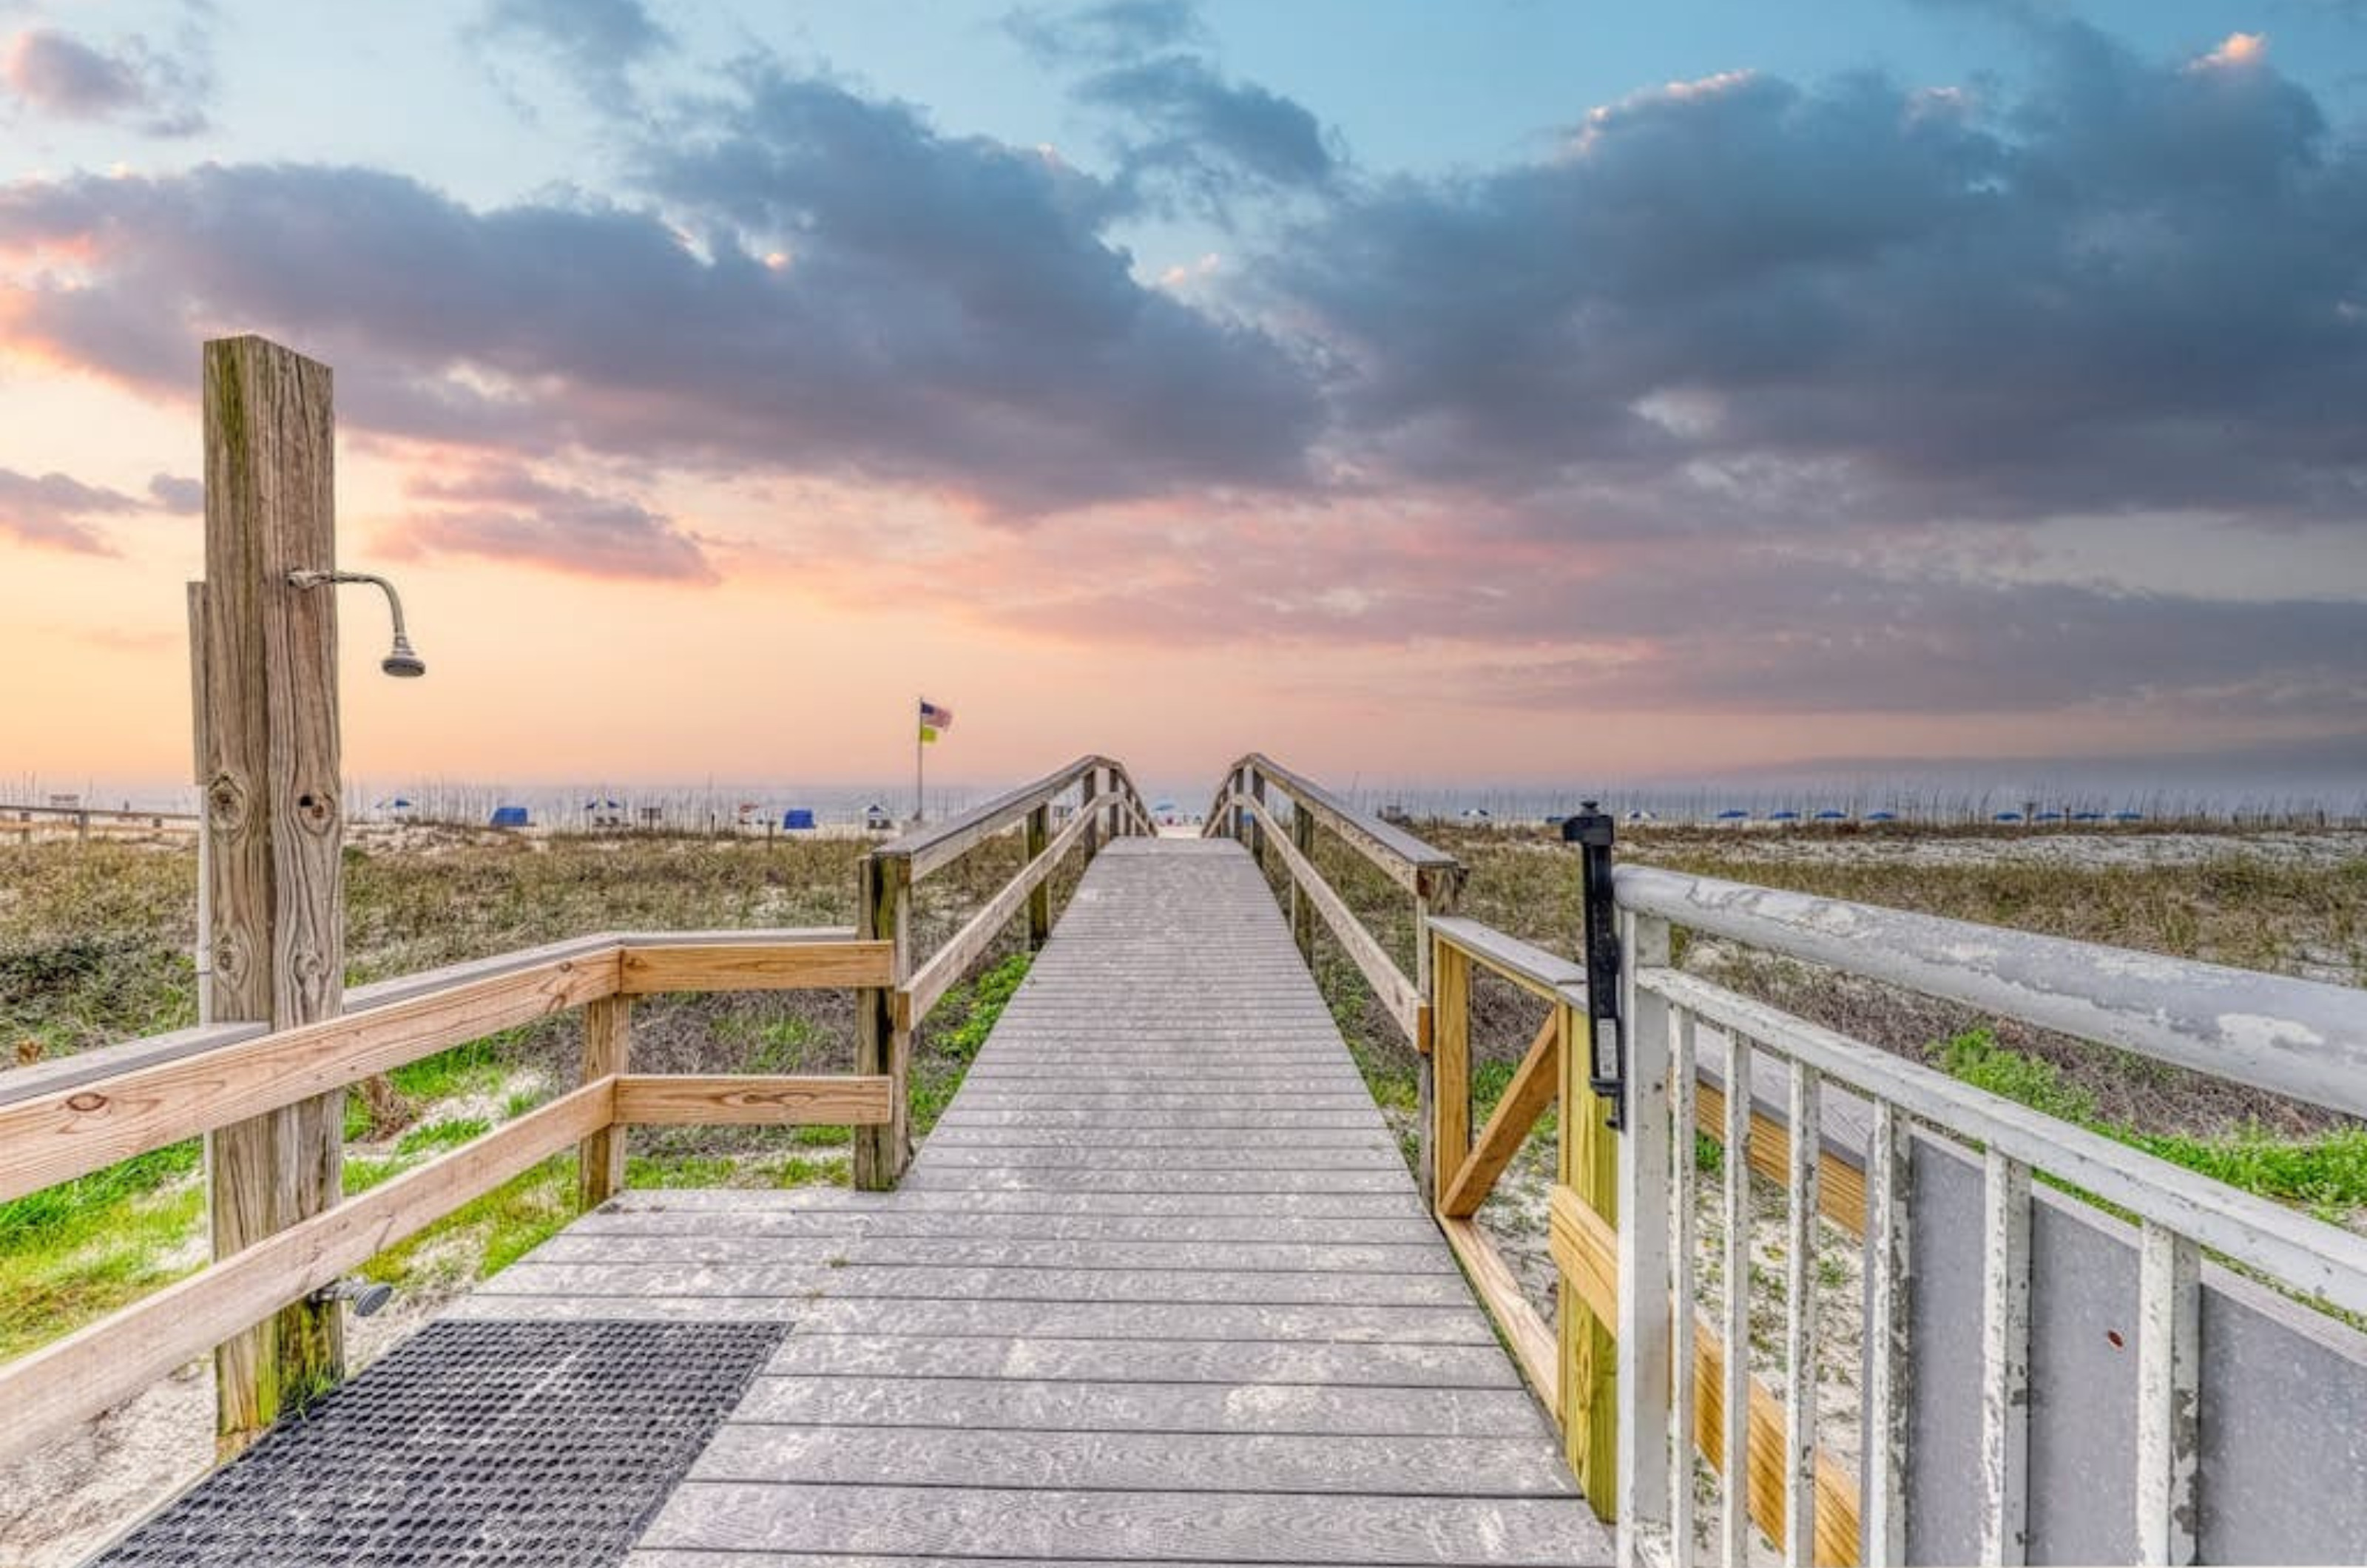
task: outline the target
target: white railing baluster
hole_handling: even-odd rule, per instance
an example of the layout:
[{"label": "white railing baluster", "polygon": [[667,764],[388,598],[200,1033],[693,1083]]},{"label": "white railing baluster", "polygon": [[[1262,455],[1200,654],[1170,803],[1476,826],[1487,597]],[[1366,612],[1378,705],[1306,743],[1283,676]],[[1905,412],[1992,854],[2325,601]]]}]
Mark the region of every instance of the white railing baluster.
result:
[{"label": "white railing baluster", "polygon": [[2031,1187],[2031,1168],[1991,1148],[1985,1155],[1984,1207],[1980,1563],[1988,1566],[2023,1563],[2026,1551]]},{"label": "white railing baluster", "polygon": [[1730,1032],[1726,1035],[1723,1065],[1726,1081],[1723,1126],[1725,1322],[1724,1326],[1721,1554],[1725,1568],[1747,1568],[1752,1526],[1749,1516],[1750,1303],[1750,1248],[1753,1222],[1750,1145],[1753,1049],[1747,1038]]},{"label": "white railing baluster", "polygon": [[1669,1433],[1671,1324],[1669,1215],[1670,1008],[1665,999],[1635,985],[1637,969],[1666,965],[1670,950],[1668,923],[1630,914],[1621,917],[1622,991],[1628,1034],[1625,1064],[1625,1128],[1619,1140],[1616,1501],[1616,1558],[1621,1564],[1636,1564],[1664,1556],[1668,1541]]},{"label": "white railing baluster", "polygon": [[1864,1448],[1861,1482],[1861,1560],[1865,1568],[1897,1568],[1905,1562],[1906,1479],[1911,1388],[1912,1173],[1910,1124],[1888,1101],[1874,1100],[1867,1153],[1864,1332],[1869,1351]]},{"label": "white railing baluster", "polygon": [[2197,1561],[2197,1477],[2199,1460],[2199,1348],[2200,1250],[2195,1243],[2157,1224],[2145,1222],[2141,1240],[2137,1445],[2136,1516],[2139,1563],[2180,1566]]},{"label": "white railing baluster", "polygon": [[1673,1325],[1670,1353],[1670,1409],[1669,1434],[1670,1562],[1681,1568],[1694,1562],[1693,1465],[1695,1393],[1691,1345],[1696,1292],[1696,1031],[1693,1014],[1679,1009],[1674,1013],[1669,1079],[1671,1185],[1670,1189]]},{"label": "white railing baluster", "polygon": [[1786,1229],[1785,1449],[1784,1472],[1784,1550],[1787,1568],[1811,1568],[1815,1561],[1815,1477],[1818,1373],[1816,1254],[1820,1115],[1818,1073],[1796,1059],[1790,1064]]}]

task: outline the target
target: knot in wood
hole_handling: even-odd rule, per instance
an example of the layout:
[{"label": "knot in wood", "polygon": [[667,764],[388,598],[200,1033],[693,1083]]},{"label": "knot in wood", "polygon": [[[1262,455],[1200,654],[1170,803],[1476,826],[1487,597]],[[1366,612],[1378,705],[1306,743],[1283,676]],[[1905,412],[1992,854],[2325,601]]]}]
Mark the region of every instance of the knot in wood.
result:
[{"label": "knot in wood", "polygon": [[208,784],[206,795],[206,807],[211,827],[225,830],[233,829],[242,825],[246,815],[248,793],[245,786],[236,774],[226,771],[217,773]]},{"label": "knot in wood", "polygon": [[335,826],[338,816],[336,798],[333,792],[316,788],[300,795],[296,804],[296,819],[303,828],[317,834],[324,834]]},{"label": "knot in wood", "polygon": [[224,931],[217,934],[213,949],[213,969],[218,979],[235,986],[247,968],[245,946],[234,931]]},{"label": "knot in wood", "polygon": [[66,1101],[67,1108],[76,1112],[86,1113],[103,1110],[110,1101],[107,1095],[94,1091],[84,1091],[71,1096]]}]

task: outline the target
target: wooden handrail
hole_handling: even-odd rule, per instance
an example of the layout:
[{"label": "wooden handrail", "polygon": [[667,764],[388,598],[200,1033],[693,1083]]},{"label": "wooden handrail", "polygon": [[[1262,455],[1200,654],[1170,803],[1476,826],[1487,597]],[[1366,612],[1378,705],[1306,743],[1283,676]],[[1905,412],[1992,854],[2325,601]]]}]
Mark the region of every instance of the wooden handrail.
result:
[{"label": "wooden handrail", "polygon": [[1220,810],[1242,809],[1266,829],[1266,842],[1281,855],[1295,886],[1302,889],[1390,1014],[1419,1051],[1428,1046],[1421,1021],[1425,1004],[1416,982],[1405,975],[1357,919],[1339,894],[1274,821],[1268,808],[1250,795],[1232,793],[1220,800]]},{"label": "wooden handrail", "polygon": [[1016,916],[1037,887],[1093,825],[1091,812],[1081,814],[903,984],[897,1001],[898,1027],[909,1029],[932,1008],[983,953],[1002,926]]},{"label": "wooden handrail", "polygon": [[[106,1073],[43,1074],[39,1067],[19,1070],[31,1082],[17,1089],[18,1071],[0,1075],[0,1201],[384,1072],[454,1046],[610,996],[656,990],[833,988],[871,984],[885,974],[885,944],[853,942],[835,930],[721,933],[606,935],[494,958],[357,990],[374,1003],[323,1021],[281,1031],[187,1031],[88,1054],[129,1053],[132,1063]],[[161,1055],[149,1049],[161,1041],[173,1048]]]},{"label": "wooden handrail", "polygon": [[[1393,880],[1418,896],[1437,899],[1459,886],[1465,869],[1455,856],[1371,814],[1358,810],[1317,784],[1257,752],[1239,759],[1226,773],[1229,779],[1246,771],[1275,786],[1291,798],[1295,809],[1304,809]],[[1209,813],[1210,830],[1221,817],[1221,808]]]},{"label": "wooden handrail", "polygon": [[870,852],[876,856],[903,861],[909,865],[909,879],[915,884],[990,838],[1022,824],[1029,812],[1054,800],[1094,769],[1107,769],[1118,788],[1119,801],[1097,801],[1103,805],[1123,805],[1147,827],[1150,819],[1140,802],[1138,793],[1124,765],[1104,756],[1086,755],[1063,767],[935,825],[918,829]]}]

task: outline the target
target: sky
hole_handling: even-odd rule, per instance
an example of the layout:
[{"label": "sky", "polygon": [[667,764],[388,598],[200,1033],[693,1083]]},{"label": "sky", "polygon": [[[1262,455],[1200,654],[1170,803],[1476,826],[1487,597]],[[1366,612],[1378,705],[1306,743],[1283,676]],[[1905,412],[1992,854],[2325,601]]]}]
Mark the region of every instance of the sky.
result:
[{"label": "sky", "polygon": [[2165,759],[2163,768],[2291,758],[2367,770],[2367,5],[2356,0],[2063,6],[2041,0],[1827,0],[1814,6],[1556,0],[1114,0],[1102,4],[471,0],[386,6],[0,0],[0,781],[179,782],[189,756],[184,581],[202,571],[198,344],[255,331],[336,370],[339,563],[396,581],[429,677],[381,679],[382,606],[351,592],[342,604],[347,771],[377,778],[879,781],[908,767],[918,694],[957,714],[932,764],[945,779],[1012,780],[1098,750],[1156,779],[1205,781],[1252,749],[1323,777],[1539,782],[1970,760]]}]

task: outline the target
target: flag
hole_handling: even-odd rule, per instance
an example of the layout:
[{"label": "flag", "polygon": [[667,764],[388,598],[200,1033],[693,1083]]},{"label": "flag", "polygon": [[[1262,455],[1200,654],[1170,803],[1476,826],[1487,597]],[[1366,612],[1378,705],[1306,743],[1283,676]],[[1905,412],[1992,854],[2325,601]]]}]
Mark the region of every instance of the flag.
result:
[{"label": "flag", "polygon": [[921,699],[919,705],[919,739],[923,743],[934,743],[943,731],[949,730],[952,726],[954,716],[952,709]]}]

